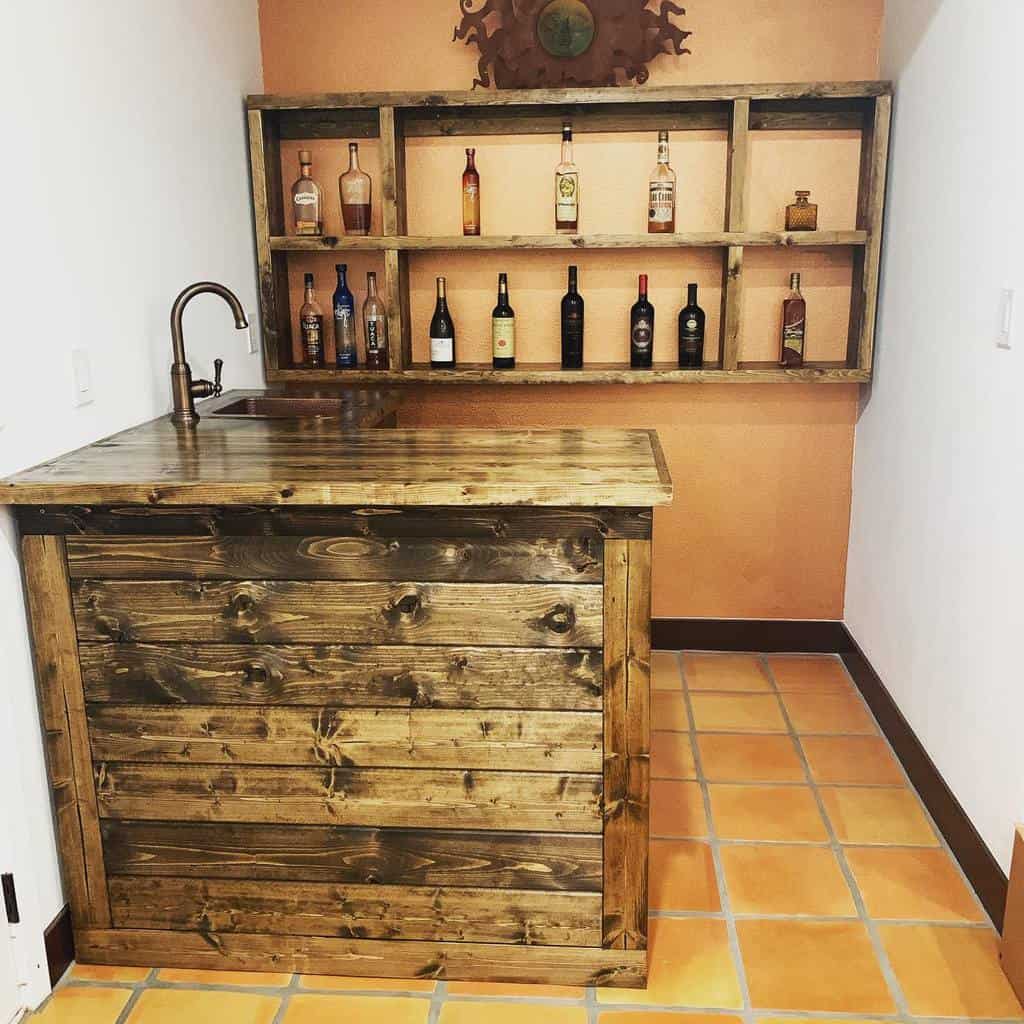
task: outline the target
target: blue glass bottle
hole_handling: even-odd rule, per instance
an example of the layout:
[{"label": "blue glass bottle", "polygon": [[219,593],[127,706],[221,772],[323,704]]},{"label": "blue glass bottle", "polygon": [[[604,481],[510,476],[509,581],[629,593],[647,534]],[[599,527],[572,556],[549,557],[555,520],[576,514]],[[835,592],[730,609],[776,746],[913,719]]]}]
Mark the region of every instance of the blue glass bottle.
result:
[{"label": "blue glass bottle", "polygon": [[336,365],[339,369],[355,368],[358,364],[356,342],[356,317],[354,297],[347,284],[347,264],[337,264],[336,268],[338,281],[333,297],[334,330],[336,346]]}]

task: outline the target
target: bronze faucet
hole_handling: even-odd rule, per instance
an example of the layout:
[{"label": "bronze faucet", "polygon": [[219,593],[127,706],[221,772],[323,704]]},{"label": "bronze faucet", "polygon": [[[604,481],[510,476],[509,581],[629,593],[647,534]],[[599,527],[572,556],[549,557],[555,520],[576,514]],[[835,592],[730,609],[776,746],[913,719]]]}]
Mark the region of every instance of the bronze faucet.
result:
[{"label": "bronze faucet", "polygon": [[185,306],[197,295],[209,292],[221,296],[230,306],[234,315],[236,329],[243,330],[249,326],[240,302],[233,292],[224,286],[214,282],[197,282],[184,289],[177,297],[172,307],[170,320],[174,361],[171,368],[171,379],[173,410],[170,418],[176,426],[193,429],[200,419],[195,409],[194,398],[217,397],[222,393],[221,376],[223,359],[214,360],[215,378],[213,382],[203,379],[192,381],[190,365],[186,362],[182,329],[182,317]]}]

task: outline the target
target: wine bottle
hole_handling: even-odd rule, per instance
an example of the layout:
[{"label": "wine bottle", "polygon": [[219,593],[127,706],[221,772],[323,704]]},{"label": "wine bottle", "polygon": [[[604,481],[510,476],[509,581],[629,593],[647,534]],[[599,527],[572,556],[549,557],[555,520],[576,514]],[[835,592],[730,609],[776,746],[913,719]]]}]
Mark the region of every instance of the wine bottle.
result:
[{"label": "wine bottle", "polygon": [[515,314],[509,303],[507,279],[507,273],[499,273],[497,303],[492,313],[492,360],[494,369],[510,369],[515,367]]},{"label": "wine bottle", "polygon": [[578,290],[578,271],[576,266],[568,266],[568,289],[561,301],[561,364],[563,369],[581,369],[583,365],[584,321],[584,301]]},{"label": "wine bottle", "polygon": [[790,291],[783,303],[780,363],[784,367],[799,367],[803,365],[806,322],[806,303],[800,291],[800,273],[790,273]]},{"label": "wine bottle", "polygon": [[363,305],[363,319],[366,354],[366,368],[372,370],[387,370],[389,366],[389,349],[386,305],[377,293],[376,272],[367,272],[367,296]]},{"label": "wine bottle", "polygon": [[356,367],[358,362],[356,336],[355,303],[354,297],[347,284],[347,264],[337,264],[335,268],[337,273],[337,286],[333,296],[333,313],[336,356],[336,366],[343,369]]},{"label": "wine bottle", "polygon": [[324,364],[323,321],[322,311],[315,298],[314,285],[314,275],[307,272],[304,276],[304,302],[300,308],[299,317],[302,344],[307,367],[314,369],[322,368]]},{"label": "wine bottle", "polygon": [[445,277],[438,277],[436,281],[437,293],[435,308],[430,324],[430,366],[435,369],[455,369],[455,329],[448,307],[446,297]]},{"label": "wine bottle", "polygon": [[466,166],[462,176],[462,192],[463,234],[467,236],[480,236],[480,178],[475,163],[475,148],[466,148]]},{"label": "wine bottle", "polygon": [[648,276],[642,273],[639,277],[639,292],[637,301],[630,309],[630,367],[635,368],[648,368],[652,367],[654,331],[654,319],[655,311],[647,296],[648,290]]},{"label": "wine bottle", "polygon": [[572,234],[577,232],[578,228],[580,183],[579,178],[579,171],[573,160],[573,144],[571,124],[565,123],[562,130],[561,159],[555,170],[555,210],[556,232]]},{"label": "wine bottle", "polygon": [[702,368],[705,327],[705,314],[697,302],[697,283],[689,283],[687,303],[679,313],[678,322],[678,364],[680,368]]}]

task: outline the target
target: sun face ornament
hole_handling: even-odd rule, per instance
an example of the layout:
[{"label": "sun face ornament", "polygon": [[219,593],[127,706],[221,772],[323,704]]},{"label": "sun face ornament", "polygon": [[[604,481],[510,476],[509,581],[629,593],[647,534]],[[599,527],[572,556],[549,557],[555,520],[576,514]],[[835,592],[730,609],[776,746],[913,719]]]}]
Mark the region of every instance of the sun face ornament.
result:
[{"label": "sun face ornament", "polygon": [[[683,42],[692,34],[672,22],[671,17],[685,14],[685,9],[670,0],[460,0],[461,21],[454,31],[453,41],[464,40],[466,45],[475,44],[480,52],[474,87],[495,85],[498,89],[605,86],[646,82],[650,75],[646,65],[662,53],[690,54]],[[658,9],[648,8],[653,1]]]}]

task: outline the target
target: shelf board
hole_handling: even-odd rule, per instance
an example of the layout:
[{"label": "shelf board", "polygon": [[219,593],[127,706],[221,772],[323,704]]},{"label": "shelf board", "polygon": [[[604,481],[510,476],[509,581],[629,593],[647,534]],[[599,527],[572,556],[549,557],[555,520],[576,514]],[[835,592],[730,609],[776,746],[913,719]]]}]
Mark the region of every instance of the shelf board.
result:
[{"label": "shelf board", "polygon": [[320,236],[316,237],[272,236],[269,241],[272,251],[306,253],[352,250],[449,251],[472,250],[483,251],[564,249],[569,250],[596,249],[680,248],[745,246],[787,248],[791,247],[816,248],[839,246],[864,246],[869,234],[862,230],[845,231],[785,232],[698,232],[667,234],[629,234],[426,236],[402,235],[380,236]]},{"label": "shelf board", "polygon": [[610,363],[593,363],[580,370],[563,370],[558,363],[523,364],[512,370],[496,370],[488,363],[470,363],[457,366],[455,370],[431,369],[428,364],[413,364],[409,369],[383,371],[326,369],[318,370],[302,369],[270,370],[267,374],[268,383],[398,384],[435,383],[460,384],[553,384],[737,383],[862,383],[870,380],[870,371],[851,368],[841,363],[818,363],[795,369],[785,369],[772,362],[748,362],[733,370],[722,370],[710,364],[699,370],[680,369],[673,363],[656,363],[652,369],[633,369],[624,364]]}]

